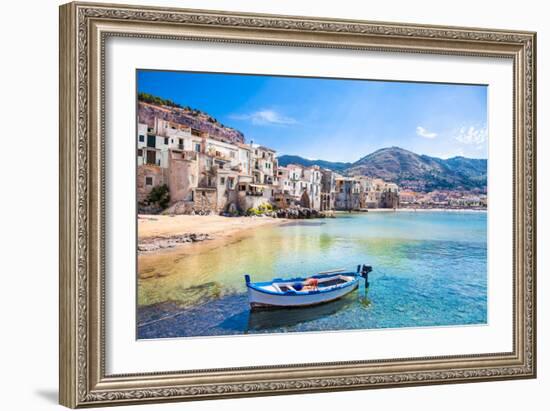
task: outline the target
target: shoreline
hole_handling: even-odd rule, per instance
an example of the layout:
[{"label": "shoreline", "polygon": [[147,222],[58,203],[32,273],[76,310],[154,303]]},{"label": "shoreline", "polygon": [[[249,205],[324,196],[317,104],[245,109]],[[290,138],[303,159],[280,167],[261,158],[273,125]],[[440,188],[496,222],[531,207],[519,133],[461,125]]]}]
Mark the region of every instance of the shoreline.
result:
[{"label": "shoreline", "polygon": [[394,209],[392,208],[377,208],[375,209],[355,210],[349,211],[341,210],[335,211],[335,216],[349,214],[351,214],[385,213],[400,212],[487,212],[487,209],[458,208],[398,208]]},{"label": "shoreline", "polygon": [[139,214],[137,227],[138,235],[138,257],[152,256],[173,251],[181,252],[183,249],[191,251],[195,254],[205,252],[211,249],[237,241],[250,234],[253,229],[268,226],[282,225],[292,220],[283,218],[261,217],[227,217],[215,215],[203,216],[177,215],[173,216],[163,215],[147,215]]},{"label": "shoreline", "polygon": [[399,212],[404,212],[408,211],[413,212],[475,212],[487,212],[487,209],[462,208],[399,208],[395,210]]}]

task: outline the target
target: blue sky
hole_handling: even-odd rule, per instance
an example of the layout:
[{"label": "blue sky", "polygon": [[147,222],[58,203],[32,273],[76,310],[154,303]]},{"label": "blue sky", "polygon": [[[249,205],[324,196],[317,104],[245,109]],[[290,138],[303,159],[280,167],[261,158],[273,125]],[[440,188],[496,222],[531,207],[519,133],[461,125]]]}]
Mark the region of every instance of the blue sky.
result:
[{"label": "blue sky", "polygon": [[309,78],[138,70],[138,91],[150,93],[206,112],[224,124],[242,131],[246,139],[275,149],[280,154],[293,154],[312,159],[352,162],[380,148],[398,146],[417,153],[446,158],[458,156],[487,159],[487,87],[482,85],[461,85]]}]

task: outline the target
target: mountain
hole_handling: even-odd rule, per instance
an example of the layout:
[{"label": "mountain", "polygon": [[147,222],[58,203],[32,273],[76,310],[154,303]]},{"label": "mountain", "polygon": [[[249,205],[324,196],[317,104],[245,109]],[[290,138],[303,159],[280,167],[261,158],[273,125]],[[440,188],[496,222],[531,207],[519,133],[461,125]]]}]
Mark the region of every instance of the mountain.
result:
[{"label": "mountain", "polygon": [[278,157],[278,164],[281,166],[285,166],[289,164],[296,164],[301,165],[305,167],[309,167],[315,165],[340,173],[342,173],[348,168],[352,165],[352,163],[334,162],[327,161],[321,160],[311,160],[295,155],[283,155]]},{"label": "mountain", "polygon": [[486,190],[487,180],[487,159],[472,159],[459,156],[447,159],[420,155],[398,147],[390,147],[378,150],[362,158],[354,163],[336,162],[321,160],[311,160],[295,155],[283,155],[278,158],[279,165],[298,164],[307,167],[314,165],[329,169],[340,174],[351,176],[366,176],[384,179],[385,181],[397,183],[401,188],[427,192],[435,190]]},{"label": "mountain", "polygon": [[344,170],[345,174],[352,176],[362,175],[380,178],[392,182],[397,183],[400,187],[419,191],[448,190],[470,190],[474,189],[485,190],[487,183],[487,159],[472,159],[458,156],[448,159],[420,155],[398,147],[390,147],[378,150],[362,158]]}]

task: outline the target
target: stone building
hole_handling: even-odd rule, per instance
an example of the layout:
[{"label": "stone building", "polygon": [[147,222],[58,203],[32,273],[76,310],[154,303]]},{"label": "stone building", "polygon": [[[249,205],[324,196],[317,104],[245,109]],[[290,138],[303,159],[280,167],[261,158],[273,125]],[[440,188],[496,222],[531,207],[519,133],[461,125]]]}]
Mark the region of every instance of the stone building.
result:
[{"label": "stone building", "polygon": [[336,173],[326,169],[320,169],[321,177],[321,183],[320,206],[320,210],[323,211],[332,210],[335,208],[336,186]]},{"label": "stone building", "polygon": [[399,205],[399,194],[398,185],[391,183],[387,183],[380,179],[374,179],[364,176],[345,177],[339,176],[335,178],[335,194],[334,209],[339,210],[360,210],[372,208],[397,208]]},{"label": "stone building", "polygon": [[308,167],[297,164],[289,164],[283,167],[279,167],[275,150],[255,143],[246,144],[243,135],[233,129],[211,123],[211,118],[207,116],[202,120],[208,123],[206,132],[199,121],[176,115],[168,109],[154,109],[148,104],[138,109],[137,144],[137,196],[139,204],[145,204],[152,189],[157,186],[167,185],[170,196],[170,209],[175,213],[208,212],[244,212],[268,203],[281,208],[292,207],[305,207],[323,211],[334,210],[356,210],[381,207],[394,208],[399,205],[399,191],[397,185],[366,177],[346,177],[315,165]]},{"label": "stone building", "polygon": [[252,174],[256,184],[261,184],[270,185],[274,184],[276,162],[275,157],[275,151],[269,148],[256,144],[251,143],[252,153]]}]

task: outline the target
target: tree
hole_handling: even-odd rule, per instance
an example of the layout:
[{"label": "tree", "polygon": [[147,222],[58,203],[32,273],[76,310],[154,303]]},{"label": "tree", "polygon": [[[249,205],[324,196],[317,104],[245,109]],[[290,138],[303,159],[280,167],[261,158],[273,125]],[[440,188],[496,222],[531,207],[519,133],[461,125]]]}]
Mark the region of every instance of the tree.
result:
[{"label": "tree", "polygon": [[150,204],[158,204],[163,210],[167,207],[170,201],[170,197],[168,185],[164,184],[165,185],[156,186],[152,189],[148,196],[147,201]]},{"label": "tree", "polygon": [[139,92],[141,93],[138,93],[138,100],[146,103],[158,105],[162,105],[179,108],[182,108],[182,106],[175,102],[169,99],[164,99],[160,97],[147,93],[143,92]]}]

